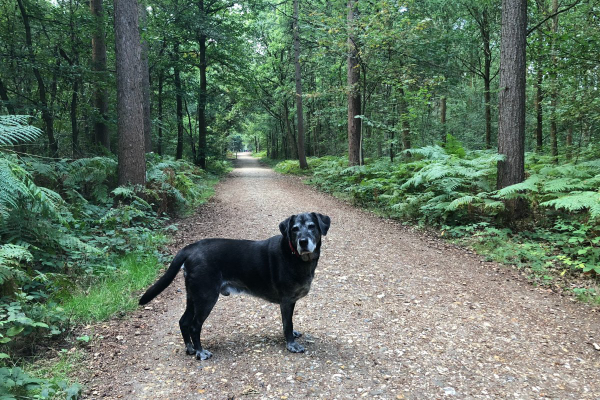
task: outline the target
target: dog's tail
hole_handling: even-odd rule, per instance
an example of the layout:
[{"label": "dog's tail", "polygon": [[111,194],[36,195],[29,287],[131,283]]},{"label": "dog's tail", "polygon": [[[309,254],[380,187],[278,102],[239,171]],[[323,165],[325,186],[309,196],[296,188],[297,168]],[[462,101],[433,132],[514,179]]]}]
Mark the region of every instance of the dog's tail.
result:
[{"label": "dog's tail", "polygon": [[177,254],[171,263],[164,275],[153,285],[146,291],[139,301],[139,305],[144,305],[148,303],[158,295],[166,288],[169,286],[174,279],[184,263],[188,256],[188,252],[184,249]]}]

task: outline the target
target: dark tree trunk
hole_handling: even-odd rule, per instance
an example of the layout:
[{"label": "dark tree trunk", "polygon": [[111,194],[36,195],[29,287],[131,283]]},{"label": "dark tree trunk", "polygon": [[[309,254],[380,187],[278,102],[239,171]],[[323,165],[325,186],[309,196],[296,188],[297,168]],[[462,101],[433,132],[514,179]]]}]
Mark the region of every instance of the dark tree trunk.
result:
[{"label": "dark tree trunk", "polygon": [[441,136],[442,142],[446,142],[447,129],[446,124],[446,111],[447,111],[446,107],[447,103],[446,98],[445,96],[442,96],[440,100],[440,119],[442,135]]},{"label": "dark tree trunk", "polygon": [[[522,182],[524,178],[524,150],[525,128],[525,93],[526,59],[527,5],[527,0],[502,0],[502,24],[500,74],[499,101],[498,149],[499,154],[506,156],[503,161],[498,162],[497,185],[498,189]],[[522,202],[507,202],[507,216],[519,218],[524,211]]]},{"label": "dark tree trunk", "polygon": [[95,77],[93,98],[96,111],[93,127],[95,142],[110,150],[110,137],[107,124],[108,114],[108,95],[102,84],[106,75],[106,66],[107,62],[104,21],[104,14],[102,0],[90,0],[90,7],[93,21],[92,42],[92,67]]},{"label": "dark tree trunk", "polygon": [[568,161],[571,161],[572,157],[573,136],[573,128],[570,124],[567,130],[566,143],[566,157]]},{"label": "dark tree trunk", "polygon": [[77,117],[78,92],[79,88],[79,81],[77,77],[73,83],[73,89],[70,108],[70,114],[72,133],[72,151],[73,157],[80,157],[79,135],[79,131]]},{"label": "dark tree trunk", "polygon": [[164,72],[161,70],[158,76],[158,96],[157,101],[158,105],[158,116],[157,114],[158,122],[158,135],[157,152],[161,157],[163,154],[163,128],[162,130],[163,124],[163,92],[164,76]]},{"label": "dark tree trunk", "polygon": [[[198,135],[198,154],[195,163],[203,169],[206,168],[207,142],[207,126],[206,115],[207,93],[207,80],[206,71],[207,67],[206,46],[207,37],[202,31],[198,32],[199,56],[200,88],[198,95],[198,126],[199,130]],[[198,5],[200,16],[205,17],[204,0],[199,0]]]},{"label": "dark tree trunk", "polygon": [[491,68],[492,54],[490,44],[490,35],[489,22],[487,10],[482,10],[482,23],[480,27],[483,41],[484,53],[484,69],[483,73],[484,87],[485,117],[485,143],[486,149],[492,149],[491,140],[491,78]]},{"label": "dark tree trunk", "polygon": [[177,130],[177,136],[176,159],[181,159],[183,156],[183,107],[182,90],[180,73],[179,62],[179,45],[177,42],[174,47],[174,82],[176,94],[176,108]]},{"label": "dark tree trunk", "polygon": [[53,123],[53,118],[47,99],[46,89],[44,81],[40,71],[36,66],[35,58],[32,41],[31,29],[28,15],[25,7],[24,0],[17,0],[17,1],[24,25],[26,38],[26,44],[33,72],[37,82],[39,98],[39,107],[41,111],[49,144],[50,156],[54,157],[58,156],[58,144],[54,136]]},{"label": "dark tree trunk", "polygon": [[554,163],[558,163],[558,147],[557,118],[556,111],[558,103],[558,82],[557,78],[558,58],[556,50],[556,43],[558,31],[558,0],[552,0],[552,14],[554,15],[552,19],[552,30],[551,53],[551,59],[552,63],[550,75],[551,84],[550,101],[550,137],[551,153]]},{"label": "dark tree trunk", "polygon": [[138,20],[138,5],[137,0],[115,0],[114,5],[115,46],[117,89],[117,125],[119,141],[118,156],[118,185],[144,185],[146,168],[145,161],[145,153],[142,76],[141,59],[141,47]]},{"label": "dark tree trunk", "polygon": [[348,11],[347,21],[348,35],[347,82],[348,88],[348,149],[349,165],[360,165],[361,119],[355,117],[360,115],[361,109],[360,84],[360,68],[356,38],[354,34],[355,26],[354,20],[357,16],[358,10],[357,4],[358,0],[349,0],[347,5]]},{"label": "dark tree trunk", "polygon": [[299,56],[300,58],[300,47],[299,26],[298,17],[299,19],[298,0],[294,0],[293,6],[294,10],[293,25],[294,47],[295,75],[296,95],[297,117],[298,131],[297,135],[298,141],[298,157],[301,170],[308,168],[305,152],[304,143],[304,122],[303,115],[302,92],[301,70]]},{"label": "dark tree trunk", "polygon": [[[144,141],[145,152],[148,153],[152,151],[152,138],[150,92],[150,79],[148,55],[148,43],[146,39],[142,37],[141,46],[141,60],[142,82],[143,104]],[[147,10],[143,4],[139,7],[140,25],[145,28],[147,24]]]},{"label": "dark tree trunk", "polygon": [[536,90],[536,96],[534,101],[534,105],[536,116],[536,152],[541,153],[543,149],[543,105],[542,107],[543,95],[542,87],[543,81],[543,73],[540,64],[537,69],[535,86]]},{"label": "dark tree trunk", "polygon": [[299,158],[297,153],[298,149],[291,125],[290,118],[288,102],[286,99],[284,102],[284,110],[285,124],[287,135],[287,147],[288,151],[286,151],[286,158],[290,157]]},{"label": "dark tree trunk", "polygon": [[398,110],[400,117],[402,128],[402,133],[401,137],[402,143],[402,149],[407,150],[411,148],[410,122],[409,120],[408,109],[406,101],[404,89],[400,87],[399,91]]},{"label": "dark tree trunk", "polygon": [[13,114],[12,115],[16,114],[16,113],[15,109],[8,96],[7,90],[1,78],[0,81],[0,98],[2,101],[2,105],[8,110],[9,114]]}]

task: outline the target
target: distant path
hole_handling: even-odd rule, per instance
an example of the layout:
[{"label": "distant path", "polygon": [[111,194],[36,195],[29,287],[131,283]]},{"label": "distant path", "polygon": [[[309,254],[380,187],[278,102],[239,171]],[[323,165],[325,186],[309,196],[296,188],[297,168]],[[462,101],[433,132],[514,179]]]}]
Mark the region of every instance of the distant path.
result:
[{"label": "distant path", "polygon": [[295,326],[306,335],[298,340],[308,348],[306,354],[291,354],[285,350],[278,307],[247,296],[221,297],[205,325],[202,337],[204,346],[215,354],[211,360],[200,362],[185,354],[177,325],[184,308],[185,292],[181,276],[158,298],[126,319],[103,324],[96,331],[105,338],[95,341],[87,364],[92,374],[87,397],[173,399],[280,398],[352,398],[417,399],[453,396],[460,398],[551,398],[600,399],[600,353],[590,343],[600,342],[600,313],[587,306],[531,286],[511,269],[484,262],[477,256],[354,208],[302,184],[299,178],[281,176],[259,165],[256,160],[242,154],[229,178],[219,185],[215,197],[194,216],[180,222],[173,252],[188,243],[207,237],[262,239],[279,233],[278,224],[289,215],[304,211],[316,211],[331,216],[332,226],[323,244],[322,255],[312,290],[296,307]]}]

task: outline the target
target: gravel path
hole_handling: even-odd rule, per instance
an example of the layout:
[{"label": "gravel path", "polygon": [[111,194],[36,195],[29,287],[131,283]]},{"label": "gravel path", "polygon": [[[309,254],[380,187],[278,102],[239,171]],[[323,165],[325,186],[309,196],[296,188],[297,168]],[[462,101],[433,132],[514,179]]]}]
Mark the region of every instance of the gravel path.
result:
[{"label": "gravel path", "polygon": [[294,318],[295,328],[306,334],[298,341],[308,349],[305,354],[292,354],[285,350],[278,306],[247,296],[221,297],[204,326],[202,334],[203,345],[215,355],[203,363],[185,354],[177,323],[184,309],[185,291],[181,274],[167,290],[147,306],[124,320],[114,320],[96,327],[96,336],[88,358],[87,398],[219,399],[236,398],[351,398],[414,399],[450,397],[463,398],[548,398],[600,399],[600,352],[592,345],[600,342],[600,312],[529,284],[512,269],[483,261],[478,256],[357,209],[303,185],[298,178],[280,176],[246,156],[241,156],[232,175],[218,186],[216,196],[194,216],[180,222],[173,252],[189,243],[207,237],[262,239],[278,234],[278,223],[290,215],[304,211],[316,211],[331,216],[331,229],[324,241],[319,264],[310,294],[298,302]]}]

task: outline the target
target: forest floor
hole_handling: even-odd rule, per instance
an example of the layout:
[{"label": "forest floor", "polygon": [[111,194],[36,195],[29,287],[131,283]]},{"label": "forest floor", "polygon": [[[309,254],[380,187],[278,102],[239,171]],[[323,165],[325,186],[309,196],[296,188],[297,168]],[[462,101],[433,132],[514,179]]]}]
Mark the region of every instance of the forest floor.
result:
[{"label": "forest floor", "polygon": [[262,239],[279,234],[278,223],[292,214],[311,210],[331,216],[329,235],[324,238],[320,261],[310,294],[297,303],[293,326],[305,334],[298,341],[308,349],[304,354],[290,354],[285,348],[278,306],[247,296],[221,297],[204,326],[202,337],[204,347],[213,352],[213,358],[202,362],[186,354],[177,324],[186,304],[182,274],[157,298],[128,317],[96,325],[80,381],[86,385],[85,398],[219,399],[244,398],[348,398],[417,399],[453,396],[460,398],[557,398],[600,399],[600,310],[532,285],[515,269],[488,262],[473,253],[394,222],[380,218],[306,186],[299,178],[278,175],[249,156],[241,155],[233,172],[216,189],[216,196],[193,216],[180,221],[172,246],[173,253],[185,245],[206,237]]}]

